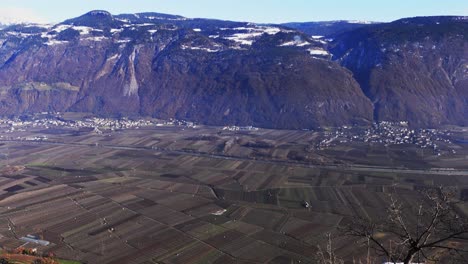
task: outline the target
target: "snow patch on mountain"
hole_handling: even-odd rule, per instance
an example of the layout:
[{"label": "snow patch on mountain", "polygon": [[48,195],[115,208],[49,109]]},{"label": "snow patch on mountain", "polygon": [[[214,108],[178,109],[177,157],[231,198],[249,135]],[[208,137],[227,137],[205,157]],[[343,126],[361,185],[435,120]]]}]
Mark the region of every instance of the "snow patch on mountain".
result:
[{"label": "snow patch on mountain", "polygon": [[195,50],[208,52],[210,53],[219,52],[220,50],[219,48],[215,48],[199,47],[195,47],[184,45],[183,45],[180,47],[184,50]]},{"label": "snow patch on mountain", "polygon": [[307,41],[303,40],[303,38],[298,35],[297,35],[295,36],[294,36],[293,40],[280,44],[279,46],[283,47],[286,46],[292,46],[301,47],[311,45],[311,43]]},{"label": "snow patch on mountain", "polygon": [[360,20],[348,20],[344,22],[346,22],[352,24],[372,24],[376,23],[372,21]]},{"label": "snow patch on mountain", "polygon": [[319,48],[310,48],[312,49],[308,49],[309,54],[312,55],[314,55],[327,56],[331,54],[327,51],[323,49]]},{"label": "snow patch on mountain", "polygon": [[263,35],[263,34],[274,35],[282,31],[283,30],[277,27],[263,26],[257,26],[253,25],[252,27],[247,27],[225,28],[220,28],[220,30],[225,31],[238,31],[230,36],[225,36],[224,39],[230,40],[242,45],[252,45],[255,40],[259,37]]},{"label": "snow patch on mountain", "polygon": [[69,42],[67,41],[62,41],[51,39],[48,40],[48,41],[44,43],[45,45],[52,46],[57,45],[66,44]]}]

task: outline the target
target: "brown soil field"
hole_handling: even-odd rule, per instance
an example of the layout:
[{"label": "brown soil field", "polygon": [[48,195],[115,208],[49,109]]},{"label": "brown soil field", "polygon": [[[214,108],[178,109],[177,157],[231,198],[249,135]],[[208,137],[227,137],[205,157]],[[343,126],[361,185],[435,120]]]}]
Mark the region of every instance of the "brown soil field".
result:
[{"label": "brown soil field", "polygon": [[[29,242],[25,246],[57,254],[60,258],[77,260],[88,263],[297,263],[313,263],[317,245],[324,245],[327,232],[335,235],[338,256],[349,259],[366,253],[364,248],[357,248],[350,238],[339,236],[338,228],[357,214],[376,219],[385,216],[384,208],[390,203],[389,194],[396,194],[404,204],[411,205],[422,199],[420,190],[442,185],[456,187],[459,198],[464,202],[468,191],[468,146],[464,144],[449,144],[440,148],[458,150],[454,154],[438,156],[410,145],[381,146],[355,142],[332,146],[326,150],[311,149],[323,136],[322,132],[266,130],[236,132],[201,126],[197,128],[165,127],[123,130],[115,132],[107,131],[102,135],[65,128],[56,131],[34,130],[18,132],[18,137],[48,135],[48,140],[39,142],[10,139],[0,139],[0,247],[10,249],[26,244],[18,238],[32,233],[51,243],[43,248]],[[458,209],[463,217],[468,217],[468,205],[462,201]],[[229,149],[219,148],[232,138],[234,143]],[[310,204],[309,209],[303,206],[304,200]]]}]

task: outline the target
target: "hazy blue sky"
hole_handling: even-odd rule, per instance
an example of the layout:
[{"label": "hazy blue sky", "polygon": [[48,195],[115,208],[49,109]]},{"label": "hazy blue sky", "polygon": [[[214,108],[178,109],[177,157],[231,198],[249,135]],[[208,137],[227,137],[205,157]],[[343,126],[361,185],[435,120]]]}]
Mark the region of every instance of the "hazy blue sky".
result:
[{"label": "hazy blue sky", "polygon": [[6,15],[31,18],[29,20],[39,20],[51,22],[58,22],[65,19],[78,16],[90,10],[97,9],[107,10],[114,14],[150,11],[182,15],[188,17],[201,17],[243,21],[264,22],[311,21],[336,20],[340,19],[355,20],[389,21],[404,17],[436,15],[468,15],[468,0],[462,0],[332,0],[0,0],[0,17]]}]

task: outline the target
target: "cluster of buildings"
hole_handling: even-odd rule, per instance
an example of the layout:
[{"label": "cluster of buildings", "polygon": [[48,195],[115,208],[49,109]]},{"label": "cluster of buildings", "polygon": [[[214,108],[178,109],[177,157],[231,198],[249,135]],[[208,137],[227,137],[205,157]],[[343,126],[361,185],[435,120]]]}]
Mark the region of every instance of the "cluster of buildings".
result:
[{"label": "cluster of buildings", "polygon": [[409,127],[407,122],[385,122],[374,123],[372,127],[364,130],[349,126],[343,126],[331,131],[324,132],[324,137],[317,145],[317,149],[323,149],[339,143],[355,142],[374,143],[384,144],[386,146],[392,145],[409,144],[417,145],[421,148],[433,149],[436,154],[440,154],[439,147],[439,143],[453,143],[447,138],[451,135],[449,131],[433,129],[413,129]]},{"label": "cluster of buildings", "polygon": [[3,118],[0,121],[0,127],[8,129],[4,132],[16,132],[25,131],[26,128],[45,128],[45,129],[57,127],[72,128],[92,128],[100,130],[113,130],[135,128],[137,129],[141,127],[155,126],[158,124],[149,120],[137,120],[121,119],[99,118],[90,118],[82,120],[65,120],[58,118],[43,118],[31,120],[23,120],[16,118],[13,119]]},{"label": "cluster of buildings", "polygon": [[259,128],[251,126],[226,126],[222,128],[222,130],[233,131],[258,131],[259,129]]},{"label": "cluster of buildings", "polygon": [[[125,129],[137,129],[145,127],[179,126],[182,126],[192,128],[196,128],[196,123],[187,121],[171,119],[167,121],[143,119],[133,120],[126,118],[117,119],[109,118],[100,118],[96,117],[90,118],[86,118],[82,120],[66,120],[58,116],[54,117],[34,117],[26,119],[26,120],[18,118],[0,118],[0,127],[3,133],[9,133],[22,132],[32,128],[40,128],[44,129],[55,128],[72,128],[76,129],[85,128],[91,128],[97,134],[101,134],[106,131],[113,131]],[[44,140],[44,138],[28,138],[24,140]]]}]

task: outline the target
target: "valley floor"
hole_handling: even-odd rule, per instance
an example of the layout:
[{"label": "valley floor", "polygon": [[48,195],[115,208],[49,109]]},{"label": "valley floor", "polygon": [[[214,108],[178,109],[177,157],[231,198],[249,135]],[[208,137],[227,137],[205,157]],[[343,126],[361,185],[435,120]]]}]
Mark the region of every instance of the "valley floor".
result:
[{"label": "valley floor", "polygon": [[[12,132],[10,127],[4,127],[0,141],[0,246],[6,250],[24,246],[53,253],[62,258],[91,263],[297,263],[314,263],[317,245],[324,245],[327,233],[333,233],[338,254],[345,259],[362,256],[366,252],[336,230],[355,215],[377,218],[385,216],[384,208],[389,202],[389,193],[396,193],[409,205],[421,199],[419,189],[430,186],[457,186],[461,197],[468,189],[468,146],[462,140],[468,132],[459,128],[435,142],[437,150],[413,144],[391,144],[345,140],[349,136],[331,131],[231,130],[217,127],[150,126],[112,131],[62,127],[30,127]],[[51,244],[26,242],[21,238],[31,234]],[[462,202],[458,210],[468,218],[468,206]],[[311,207],[303,207],[306,200]]]}]

